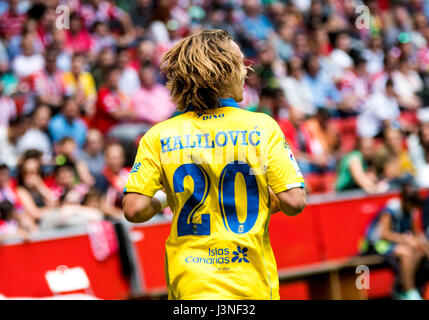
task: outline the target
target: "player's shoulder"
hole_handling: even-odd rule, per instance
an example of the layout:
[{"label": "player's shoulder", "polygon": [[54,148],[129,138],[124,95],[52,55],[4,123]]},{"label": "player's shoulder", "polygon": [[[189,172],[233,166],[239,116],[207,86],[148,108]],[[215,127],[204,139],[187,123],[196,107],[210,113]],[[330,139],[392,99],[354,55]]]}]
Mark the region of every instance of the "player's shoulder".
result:
[{"label": "player's shoulder", "polygon": [[260,127],[264,127],[272,129],[276,126],[277,126],[277,122],[269,115],[265,113],[252,111],[239,108],[235,109],[237,110],[234,110],[240,118],[241,119],[247,122],[252,124],[256,124]]},{"label": "player's shoulder", "polygon": [[143,137],[150,138],[154,138],[162,136],[162,133],[165,133],[166,131],[170,131],[179,127],[180,126],[180,122],[184,120],[185,116],[185,114],[182,114],[178,115],[155,124],[145,133]]}]

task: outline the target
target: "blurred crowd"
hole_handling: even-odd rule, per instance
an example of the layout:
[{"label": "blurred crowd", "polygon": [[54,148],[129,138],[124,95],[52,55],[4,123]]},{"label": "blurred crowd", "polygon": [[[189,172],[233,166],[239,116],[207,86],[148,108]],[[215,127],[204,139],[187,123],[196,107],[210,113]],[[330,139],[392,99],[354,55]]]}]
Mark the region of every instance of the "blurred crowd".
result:
[{"label": "blurred crowd", "polygon": [[[0,3],[0,236],[19,233],[25,235],[40,230],[109,219],[122,219],[121,203],[123,190],[139,139],[153,125],[177,114],[159,68],[162,55],[180,39],[201,29],[225,28],[240,45],[246,57],[246,64],[252,67],[246,80],[244,98],[240,106],[251,111],[267,113],[276,119],[296,157],[310,193],[331,192],[360,189],[368,193],[384,192],[396,188],[405,181],[420,187],[429,187],[429,1],[346,0],[70,0],[8,0]],[[362,22],[362,11],[369,14]],[[355,10],[364,4],[366,11]]]}]

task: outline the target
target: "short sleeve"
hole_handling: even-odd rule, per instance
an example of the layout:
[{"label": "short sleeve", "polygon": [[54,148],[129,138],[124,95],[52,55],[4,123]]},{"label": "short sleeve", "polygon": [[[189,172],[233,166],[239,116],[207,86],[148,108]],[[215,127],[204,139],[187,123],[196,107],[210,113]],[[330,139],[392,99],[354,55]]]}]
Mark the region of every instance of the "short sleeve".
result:
[{"label": "short sleeve", "polygon": [[301,172],[294,156],[278,124],[272,118],[270,123],[271,131],[267,144],[268,159],[266,176],[267,176],[268,183],[274,193],[278,193],[290,189],[298,187],[303,188],[306,186]]},{"label": "short sleeve", "polygon": [[159,190],[163,188],[161,176],[162,170],[160,155],[160,144],[158,136],[152,129],[147,132],[140,141],[134,164],[130,172],[126,186],[123,193],[132,192],[143,194],[152,197]]}]

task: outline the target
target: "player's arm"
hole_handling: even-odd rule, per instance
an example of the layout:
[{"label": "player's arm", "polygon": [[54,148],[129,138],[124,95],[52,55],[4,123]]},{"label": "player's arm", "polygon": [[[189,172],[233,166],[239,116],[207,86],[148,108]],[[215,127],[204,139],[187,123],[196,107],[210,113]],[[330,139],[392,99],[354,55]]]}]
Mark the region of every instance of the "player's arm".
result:
[{"label": "player's arm", "polygon": [[271,213],[281,211],[290,216],[294,216],[302,212],[306,205],[307,199],[306,192],[304,188],[304,180],[292,152],[288,146],[283,134],[275,121],[271,119],[269,127],[272,128],[267,144],[268,164],[266,174],[269,186],[271,207]]},{"label": "player's arm", "polygon": [[123,209],[125,218],[130,222],[139,223],[147,221],[167,206],[167,197],[163,189],[161,178],[161,174],[162,168],[159,153],[160,145],[158,136],[153,126],[143,137],[140,141],[137,153],[133,167],[130,172],[127,183],[124,190]]},{"label": "player's arm", "polygon": [[304,188],[294,188],[275,194],[278,199],[278,208],[287,215],[294,216],[298,214],[303,211],[306,205],[307,201],[307,197],[306,192]]},{"label": "player's arm", "polygon": [[129,193],[125,194],[123,201],[123,207],[125,218],[130,222],[136,223],[140,223],[145,222],[149,220],[167,206],[167,201],[166,194],[160,190],[152,197],[137,193]]},{"label": "player's arm", "polygon": [[305,189],[301,188],[295,188],[281,192],[276,195],[269,187],[270,197],[270,209],[271,213],[276,213],[281,211],[288,215],[293,216],[298,214],[303,211],[306,205],[307,197]]}]

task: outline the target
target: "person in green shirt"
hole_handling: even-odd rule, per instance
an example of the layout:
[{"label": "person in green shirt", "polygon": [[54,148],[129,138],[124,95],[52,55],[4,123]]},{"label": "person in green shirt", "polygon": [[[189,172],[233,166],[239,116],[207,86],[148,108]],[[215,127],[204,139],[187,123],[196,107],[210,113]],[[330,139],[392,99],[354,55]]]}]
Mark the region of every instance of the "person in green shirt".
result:
[{"label": "person in green shirt", "polygon": [[352,189],[361,189],[370,194],[372,193],[385,192],[388,188],[388,184],[384,181],[379,181],[372,163],[375,153],[374,139],[370,138],[360,138],[357,149],[347,154],[341,160],[338,169],[338,177],[336,183],[336,190],[339,192]]}]

